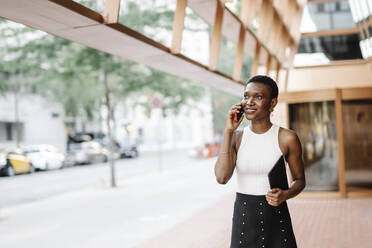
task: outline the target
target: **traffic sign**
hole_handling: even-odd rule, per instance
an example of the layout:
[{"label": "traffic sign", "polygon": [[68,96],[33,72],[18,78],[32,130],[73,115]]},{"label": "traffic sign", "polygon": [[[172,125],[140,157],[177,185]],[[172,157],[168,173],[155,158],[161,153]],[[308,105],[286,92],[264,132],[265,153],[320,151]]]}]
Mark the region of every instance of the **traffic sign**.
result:
[{"label": "traffic sign", "polygon": [[159,95],[154,95],[151,100],[150,103],[151,108],[161,108],[163,103],[163,100],[161,96]]}]

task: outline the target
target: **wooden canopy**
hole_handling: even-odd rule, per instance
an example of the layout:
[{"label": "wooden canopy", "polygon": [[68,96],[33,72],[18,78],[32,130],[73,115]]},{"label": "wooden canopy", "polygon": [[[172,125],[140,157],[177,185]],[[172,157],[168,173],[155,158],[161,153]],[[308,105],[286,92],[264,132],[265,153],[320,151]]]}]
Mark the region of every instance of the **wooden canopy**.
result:
[{"label": "wooden canopy", "polygon": [[[303,6],[307,0],[243,0],[243,6],[240,18],[229,10],[222,1],[214,0],[178,0],[174,17],[172,46],[167,47],[117,22],[120,5],[120,0],[105,0],[105,13],[98,13],[80,4],[70,0],[0,0],[0,16],[5,18],[99,50],[137,62],[159,70],[208,85],[240,96],[245,84],[241,81],[242,59],[243,52],[255,58],[251,74],[255,74],[259,65],[266,66],[266,73],[273,69],[278,73],[281,68],[287,68],[292,66],[293,57],[297,49],[300,34],[299,29]],[[184,25],[185,11],[187,6],[213,27],[209,64],[206,66],[181,54],[182,34]],[[217,70],[220,42],[222,35],[237,45],[233,75],[225,75]],[[254,20],[259,23],[258,28],[251,26]]]}]

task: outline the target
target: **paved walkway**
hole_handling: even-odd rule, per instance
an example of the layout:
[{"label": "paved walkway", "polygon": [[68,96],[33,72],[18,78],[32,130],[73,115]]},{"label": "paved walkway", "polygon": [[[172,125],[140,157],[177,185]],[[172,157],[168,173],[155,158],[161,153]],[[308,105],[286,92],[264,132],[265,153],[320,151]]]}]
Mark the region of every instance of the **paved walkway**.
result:
[{"label": "paved walkway", "polygon": [[[296,199],[288,200],[288,204],[292,219],[295,234],[299,248],[368,248],[372,247],[372,238],[371,234],[372,226],[372,198],[342,199]],[[212,206],[199,212],[191,218],[178,225],[174,228],[142,244],[137,248],[155,248],[159,247],[164,248],[225,248],[229,247],[231,227],[231,220],[234,195],[231,195]]]},{"label": "paved walkway", "polygon": [[[233,184],[225,185],[216,184],[214,173],[213,160],[201,160],[187,159],[178,155],[178,164],[172,153],[172,158],[164,158],[163,172],[151,171],[143,175],[118,177],[118,187],[114,189],[109,187],[109,168],[105,165],[106,173],[91,173],[88,166],[85,175],[79,173],[83,181],[85,176],[103,177],[103,180],[77,190],[73,190],[24,203],[1,208],[3,198],[0,198],[0,248],[108,248],[133,248],[146,241],[163,233],[195,215],[200,211],[231,195]],[[118,174],[125,173],[125,169],[130,170],[131,166],[125,167],[118,166]],[[20,185],[19,190],[32,186],[31,184]],[[53,182],[44,184],[45,187],[53,187]],[[155,161],[155,165],[148,165],[148,169],[158,166]],[[65,180],[72,180],[70,175],[66,175]],[[134,169],[140,164],[131,164]],[[15,180],[23,178],[18,176],[13,178]],[[134,175],[128,170],[127,174]],[[36,176],[36,180],[42,180]]]},{"label": "paved walkway", "polygon": [[[132,175],[118,178],[118,187],[114,189],[108,188],[108,170],[103,174],[97,173],[96,177],[103,178],[102,182],[78,190],[70,191],[22,204],[0,208],[0,248],[51,248],[134,248],[228,248],[230,239],[232,210],[234,198],[235,177],[226,185],[220,185],[216,183],[213,171],[216,158],[204,160],[188,160],[178,155],[164,162],[163,173],[156,172],[157,163],[145,169],[153,168],[151,172],[139,176],[123,171],[123,175]],[[362,199],[290,199],[288,203],[299,248],[370,248],[372,241],[372,197]],[[51,187],[53,182],[44,184]],[[133,169],[137,169],[136,164],[132,164]],[[121,169],[130,169],[130,165]],[[22,179],[15,176],[14,180]],[[146,162],[151,163],[150,158]]]}]

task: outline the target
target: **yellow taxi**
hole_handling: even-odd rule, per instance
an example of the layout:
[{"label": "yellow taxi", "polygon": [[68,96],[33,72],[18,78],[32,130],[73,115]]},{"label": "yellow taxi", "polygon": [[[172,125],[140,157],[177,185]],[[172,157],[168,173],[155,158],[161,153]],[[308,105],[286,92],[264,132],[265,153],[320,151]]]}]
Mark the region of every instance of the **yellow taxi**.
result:
[{"label": "yellow taxi", "polygon": [[9,149],[1,150],[0,153],[0,175],[13,176],[17,174],[29,173],[33,173],[35,170],[31,163],[31,162],[25,155],[22,150],[18,148],[13,148],[15,149]]}]

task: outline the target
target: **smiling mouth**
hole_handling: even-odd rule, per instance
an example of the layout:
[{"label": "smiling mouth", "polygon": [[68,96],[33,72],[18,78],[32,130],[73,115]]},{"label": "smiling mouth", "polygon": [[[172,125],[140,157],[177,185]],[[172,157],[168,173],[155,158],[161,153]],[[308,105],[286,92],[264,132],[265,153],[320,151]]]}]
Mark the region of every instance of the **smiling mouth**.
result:
[{"label": "smiling mouth", "polygon": [[253,113],[258,109],[252,109],[249,108],[245,109],[246,113]]}]

